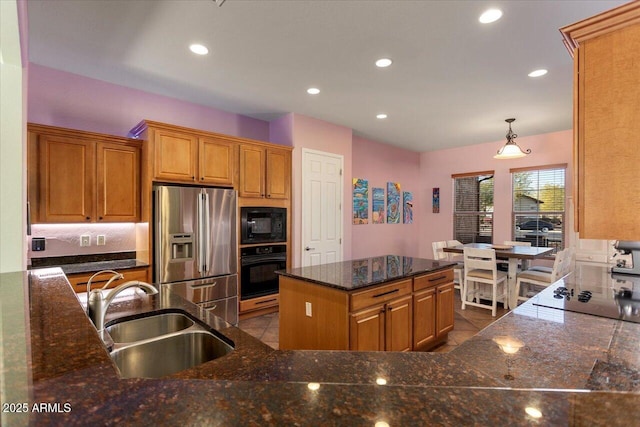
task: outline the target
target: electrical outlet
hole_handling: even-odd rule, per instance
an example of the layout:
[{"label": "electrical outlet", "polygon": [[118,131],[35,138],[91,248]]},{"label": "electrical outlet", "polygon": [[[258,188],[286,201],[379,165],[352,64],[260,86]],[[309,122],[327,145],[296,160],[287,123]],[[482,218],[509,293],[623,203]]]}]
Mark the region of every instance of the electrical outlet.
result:
[{"label": "electrical outlet", "polygon": [[90,235],[81,235],[80,238],[80,246],[82,247],[86,247],[91,246],[91,239]]},{"label": "electrical outlet", "polygon": [[98,235],[97,238],[97,243],[95,243],[99,246],[105,245],[106,243],[106,236],[104,235]]},{"label": "electrical outlet", "polygon": [[309,302],[305,302],[305,308],[306,316],[311,317],[312,317],[312,304]]}]

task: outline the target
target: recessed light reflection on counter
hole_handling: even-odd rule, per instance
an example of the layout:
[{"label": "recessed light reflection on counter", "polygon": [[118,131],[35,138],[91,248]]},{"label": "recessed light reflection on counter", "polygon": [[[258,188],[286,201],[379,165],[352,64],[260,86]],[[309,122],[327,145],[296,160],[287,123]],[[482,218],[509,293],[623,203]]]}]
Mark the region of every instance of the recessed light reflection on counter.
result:
[{"label": "recessed light reflection on counter", "polygon": [[376,379],[376,384],[379,385],[385,385],[387,384],[387,380],[384,378],[379,377],[379,378]]},{"label": "recessed light reflection on counter", "polygon": [[548,72],[548,70],[544,69],[538,69],[533,71],[528,74],[529,77],[540,77],[546,75]]},{"label": "recessed light reflection on counter", "polygon": [[309,382],[307,386],[309,390],[316,391],[320,388],[320,384],[315,382],[311,382],[310,384]]},{"label": "recessed light reflection on counter", "polygon": [[390,427],[390,426],[387,422],[383,421],[378,421],[375,423],[375,427]]},{"label": "recessed light reflection on counter", "polygon": [[526,407],[525,410],[526,413],[530,416],[537,419],[542,417],[542,412],[536,408],[532,407]]}]

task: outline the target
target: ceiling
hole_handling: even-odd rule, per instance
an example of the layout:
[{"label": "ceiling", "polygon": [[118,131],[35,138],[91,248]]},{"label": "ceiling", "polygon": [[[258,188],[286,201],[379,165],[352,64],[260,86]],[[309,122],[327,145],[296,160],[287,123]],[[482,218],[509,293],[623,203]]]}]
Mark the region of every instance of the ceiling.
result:
[{"label": "ceiling", "polygon": [[[521,137],[572,128],[572,60],[562,42],[559,28],[612,8],[627,1],[543,1],[419,1],[227,0],[219,8],[214,1],[28,0],[29,60],[33,63],[269,121],[290,111],[352,128],[355,135],[420,152],[501,140],[507,131],[506,118],[515,117],[513,130]],[[505,15],[493,24],[480,24],[477,17],[489,7],[499,7]],[[207,56],[195,56],[187,47],[196,41],[210,48]],[[383,56],[395,61],[389,68],[377,68],[373,63]],[[526,75],[537,68],[548,68],[548,75],[534,79]],[[313,86],[322,90],[317,96],[307,95],[306,89]],[[388,119],[376,119],[377,113],[387,113]]]}]

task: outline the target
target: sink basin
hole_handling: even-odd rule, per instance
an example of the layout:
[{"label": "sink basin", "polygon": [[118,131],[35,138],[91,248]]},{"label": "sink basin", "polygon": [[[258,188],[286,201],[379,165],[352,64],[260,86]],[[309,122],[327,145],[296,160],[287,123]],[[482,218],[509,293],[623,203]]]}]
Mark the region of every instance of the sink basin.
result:
[{"label": "sink basin", "polygon": [[231,346],[207,331],[195,331],[178,333],[153,340],[149,340],[113,350],[110,356],[120,370],[121,378],[160,378],[198,365],[223,356],[234,350]]},{"label": "sink basin", "polygon": [[114,343],[126,343],[144,340],[176,332],[190,328],[194,325],[194,321],[184,314],[178,313],[163,313],[146,317],[118,322],[106,328]]}]

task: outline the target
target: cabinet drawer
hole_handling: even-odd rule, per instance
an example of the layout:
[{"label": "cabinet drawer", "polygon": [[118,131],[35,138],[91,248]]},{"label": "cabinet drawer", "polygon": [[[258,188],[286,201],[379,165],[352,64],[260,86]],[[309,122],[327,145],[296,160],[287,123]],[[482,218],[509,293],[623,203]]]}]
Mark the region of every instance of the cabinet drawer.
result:
[{"label": "cabinet drawer", "polygon": [[413,287],[414,291],[418,291],[426,288],[435,286],[451,282],[453,282],[453,278],[454,274],[453,269],[446,270],[414,277],[413,282]]},{"label": "cabinet drawer", "polygon": [[606,254],[588,253],[576,253],[575,256],[575,261],[590,262],[604,263],[608,263],[608,255]]},{"label": "cabinet drawer", "polygon": [[198,280],[175,283],[168,285],[173,293],[177,294],[191,302],[200,303],[217,300],[230,297],[237,296],[238,292],[237,281],[237,274],[232,276],[220,277],[214,279]]},{"label": "cabinet drawer", "polygon": [[412,293],[411,287],[412,283],[411,278],[390,284],[369,289],[351,294],[350,303],[350,310],[355,311],[376,304],[382,303],[398,297]]},{"label": "cabinet drawer", "polygon": [[[110,289],[128,281],[135,280],[146,282],[148,281],[147,268],[144,268],[121,270],[117,272],[123,274],[124,278],[120,280],[117,280],[111,283]],[[95,272],[90,273],[74,274],[67,275],[67,279],[77,293],[86,292],[87,290],[87,282]],[[98,289],[105,285],[106,283],[112,276],[108,273],[96,277],[92,282],[92,289]]]},{"label": "cabinet drawer", "polygon": [[241,300],[239,304],[240,312],[243,313],[254,310],[257,310],[265,308],[279,305],[279,294],[272,294],[261,297],[245,300]]}]

